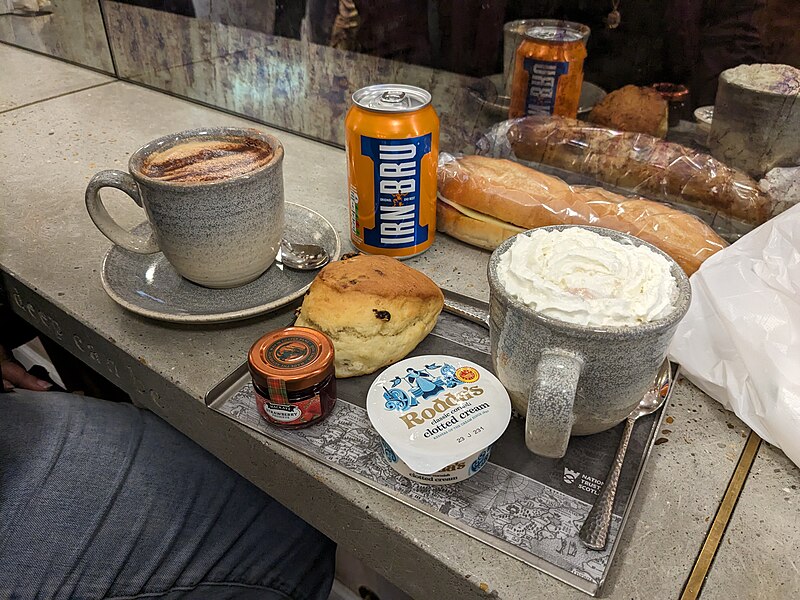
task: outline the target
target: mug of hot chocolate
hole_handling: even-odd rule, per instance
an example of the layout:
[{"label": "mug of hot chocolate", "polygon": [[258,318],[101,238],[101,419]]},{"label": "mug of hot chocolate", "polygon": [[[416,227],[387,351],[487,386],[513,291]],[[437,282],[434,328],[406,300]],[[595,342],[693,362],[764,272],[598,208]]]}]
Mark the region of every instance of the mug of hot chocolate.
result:
[{"label": "mug of hot chocolate", "polygon": [[[134,152],[129,161],[129,172],[109,170],[99,172],[89,181],[85,197],[88,213],[100,231],[114,243],[132,252],[147,254],[161,251],[180,275],[195,283],[211,288],[229,288],[245,284],[257,278],[268,269],[276,257],[284,226],[283,147],[276,137],[257,130],[225,127],[192,130],[166,136],[153,141]],[[146,213],[150,230],[143,235],[137,235],[124,229],[112,219],[102,202],[98,191],[104,187],[114,187],[128,194]]]},{"label": "mug of hot chocolate", "polygon": [[538,455],[556,458],[564,456],[571,435],[585,435],[607,430],[624,420],[653,384],[675,330],[688,309],[691,297],[689,279],[675,261],[654,246],[627,234],[596,227],[562,225],[530,230],[507,240],[496,249],[489,262],[491,355],[495,372],[508,391],[515,411],[526,416],[526,446]]}]

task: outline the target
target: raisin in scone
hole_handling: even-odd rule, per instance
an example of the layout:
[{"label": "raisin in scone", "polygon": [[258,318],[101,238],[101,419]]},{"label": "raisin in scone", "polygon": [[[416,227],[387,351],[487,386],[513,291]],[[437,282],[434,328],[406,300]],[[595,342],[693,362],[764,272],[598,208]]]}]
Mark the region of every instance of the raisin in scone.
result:
[{"label": "raisin in scone", "polygon": [[441,290],[427,276],[391,257],[359,255],[349,259],[328,264],[315,278],[304,300],[296,325],[313,328],[328,335],[334,342],[336,377],[341,378],[368,374],[404,358],[432,330],[443,307],[444,299]]}]

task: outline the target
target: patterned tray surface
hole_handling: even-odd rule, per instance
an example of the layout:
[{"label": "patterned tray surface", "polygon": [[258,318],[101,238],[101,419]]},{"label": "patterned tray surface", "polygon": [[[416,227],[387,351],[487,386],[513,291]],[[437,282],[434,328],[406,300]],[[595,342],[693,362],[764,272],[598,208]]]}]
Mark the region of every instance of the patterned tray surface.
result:
[{"label": "patterned tray surface", "polygon": [[[411,481],[396,473],[384,459],[379,437],[370,424],[363,404],[374,375],[337,381],[339,399],[333,412],[324,422],[306,429],[290,431],[269,426],[257,413],[247,373],[244,369],[226,391],[208,395],[211,407],[245,425],[279,441],[531,565],[591,595],[599,594],[616,547],[616,541],[643,468],[643,463],[660,420],[661,413],[640,420],[636,425],[619,485],[616,508],[608,545],[602,553],[585,549],[577,535],[612,461],[623,426],[600,434],[572,439],[566,457],[556,460],[532,456],[524,445],[522,420],[515,418],[502,438],[494,445],[490,461],[482,470],[464,482],[447,486],[428,486]],[[488,333],[484,328],[449,314],[442,314],[435,330],[412,354],[450,354],[490,367]]]}]

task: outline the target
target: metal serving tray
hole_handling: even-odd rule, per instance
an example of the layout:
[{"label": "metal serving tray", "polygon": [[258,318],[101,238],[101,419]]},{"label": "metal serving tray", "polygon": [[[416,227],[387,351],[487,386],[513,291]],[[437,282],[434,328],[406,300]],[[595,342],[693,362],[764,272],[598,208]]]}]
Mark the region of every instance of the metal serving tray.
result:
[{"label": "metal serving tray", "polygon": [[[577,535],[611,465],[624,425],[596,435],[573,438],[564,459],[546,459],[531,454],[524,445],[523,420],[514,417],[505,434],[494,445],[490,463],[468,480],[448,486],[429,486],[413,482],[397,474],[384,460],[377,433],[372,428],[365,410],[366,393],[376,375],[337,380],[338,404],[327,420],[303,430],[280,430],[263,421],[256,410],[247,367],[243,364],[205,395],[208,406],[234,420],[327,465],[478,540],[593,596],[601,591],[663,416],[663,409],[637,421],[622,472],[608,547],[602,552],[585,549]],[[479,318],[471,320],[446,312],[441,315],[435,329],[411,355],[442,354],[458,356],[491,368],[488,331]],[[479,314],[488,308],[486,304],[447,293],[449,303],[470,305],[465,313]],[[286,310],[287,325],[293,320],[292,311]],[[678,366],[672,365],[674,383]]]}]

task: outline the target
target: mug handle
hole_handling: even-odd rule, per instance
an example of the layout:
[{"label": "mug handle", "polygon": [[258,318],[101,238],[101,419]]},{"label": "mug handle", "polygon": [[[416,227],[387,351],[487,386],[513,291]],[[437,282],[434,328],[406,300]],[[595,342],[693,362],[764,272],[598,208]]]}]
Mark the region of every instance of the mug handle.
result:
[{"label": "mug handle", "polygon": [[129,251],[142,254],[151,254],[160,251],[152,230],[148,222],[146,234],[142,236],[131,233],[120,226],[110,215],[105,207],[99,194],[99,190],[104,187],[111,187],[121,190],[131,197],[138,206],[143,207],[142,203],[139,188],[132,176],[127,172],[116,170],[105,170],[94,175],[87,186],[85,194],[85,201],[87,210],[96,227],[110,240],[115,244]]},{"label": "mug handle", "polygon": [[584,360],[577,354],[558,349],[544,349],[533,374],[533,382],[529,391],[525,435],[526,444],[529,450],[538,455],[553,458],[560,458],[565,455],[574,422],[573,408],[579,379],[584,366]]}]

